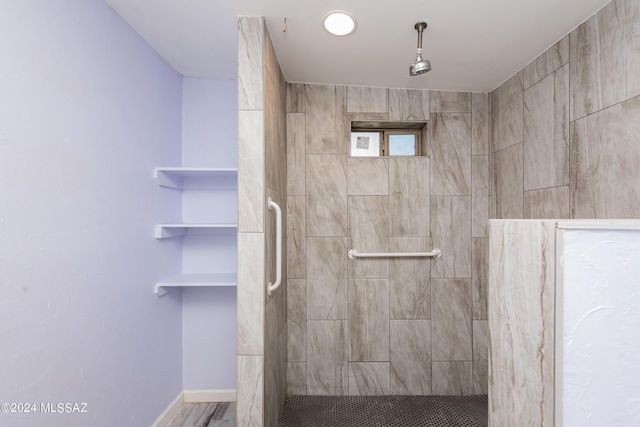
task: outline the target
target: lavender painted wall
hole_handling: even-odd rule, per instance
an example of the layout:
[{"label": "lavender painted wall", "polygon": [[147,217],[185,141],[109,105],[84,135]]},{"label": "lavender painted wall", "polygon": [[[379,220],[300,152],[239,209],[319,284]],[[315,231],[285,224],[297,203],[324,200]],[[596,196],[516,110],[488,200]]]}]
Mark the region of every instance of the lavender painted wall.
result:
[{"label": "lavender painted wall", "polygon": [[238,166],[237,135],[237,80],[216,80],[192,78],[184,78],[183,87],[183,109],[182,154],[183,166],[196,167],[220,167],[233,168]]},{"label": "lavender painted wall", "polygon": [[187,390],[207,390],[236,389],[236,290],[233,286],[219,288],[196,288],[183,290],[183,387]]},{"label": "lavender painted wall", "polygon": [[180,194],[157,187],[150,176],[154,166],[180,163],[181,111],[181,78],[101,0],[3,1],[0,6],[0,212],[0,402],[86,402],[88,413],[15,415],[0,413],[0,425],[23,426],[149,426],[181,389],[181,298],[157,298],[152,291],[153,283],[181,267],[180,242],[155,241],[152,225],[171,215],[180,216]]},{"label": "lavender painted wall", "polygon": [[[183,306],[182,330],[183,366],[183,389],[236,389],[236,288],[187,288],[182,290]],[[237,167],[237,94],[236,81],[183,78],[182,128],[182,167],[211,167],[232,168]],[[192,235],[182,237],[183,251],[183,273],[237,273],[237,239],[235,235]],[[237,223],[237,187],[214,190],[190,190],[182,192],[182,221],[189,222]]]}]

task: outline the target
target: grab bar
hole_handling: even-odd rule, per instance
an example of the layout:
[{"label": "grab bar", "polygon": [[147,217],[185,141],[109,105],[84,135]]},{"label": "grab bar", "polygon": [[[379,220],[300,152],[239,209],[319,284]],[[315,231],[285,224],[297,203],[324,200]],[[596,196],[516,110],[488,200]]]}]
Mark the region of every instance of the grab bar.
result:
[{"label": "grab bar", "polygon": [[268,295],[271,296],[273,290],[274,291],[280,286],[282,277],[282,212],[279,205],[269,197],[268,200],[268,209],[270,210],[274,209],[276,214],[276,278],[274,283],[269,282],[267,286]]},{"label": "grab bar", "polygon": [[435,248],[430,252],[418,252],[396,253],[361,253],[354,249],[349,250],[348,255],[349,258],[354,260],[358,258],[368,257],[369,258],[396,257],[429,257],[440,258],[442,254],[442,250]]}]

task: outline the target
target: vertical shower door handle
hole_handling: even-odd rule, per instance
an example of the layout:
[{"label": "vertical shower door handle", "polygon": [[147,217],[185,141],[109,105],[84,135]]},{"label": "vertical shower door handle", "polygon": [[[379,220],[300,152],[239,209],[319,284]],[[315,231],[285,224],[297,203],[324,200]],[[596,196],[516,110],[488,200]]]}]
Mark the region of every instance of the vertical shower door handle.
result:
[{"label": "vertical shower door handle", "polygon": [[269,282],[267,286],[267,291],[269,296],[280,286],[282,278],[282,212],[279,205],[269,197],[267,206],[269,210],[275,210],[276,216],[276,277],[275,282]]}]

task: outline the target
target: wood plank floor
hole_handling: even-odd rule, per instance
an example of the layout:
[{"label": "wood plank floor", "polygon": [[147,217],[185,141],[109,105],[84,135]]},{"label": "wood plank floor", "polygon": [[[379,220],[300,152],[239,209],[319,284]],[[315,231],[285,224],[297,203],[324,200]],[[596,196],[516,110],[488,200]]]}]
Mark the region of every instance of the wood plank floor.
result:
[{"label": "wood plank floor", "polygon": [[164,427],[236,427],[236,402],[224,402],[222,403],[184,403],[172,418]]}]

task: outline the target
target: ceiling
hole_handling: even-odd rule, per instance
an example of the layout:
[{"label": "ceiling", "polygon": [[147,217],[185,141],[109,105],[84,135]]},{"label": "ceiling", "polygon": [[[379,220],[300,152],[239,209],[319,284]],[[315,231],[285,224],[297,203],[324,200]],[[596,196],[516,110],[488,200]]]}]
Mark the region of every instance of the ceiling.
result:
[{"label": "ceiling", "polygon": [[[105,0],[121,16],[183,76],[235,80],[237,73],[237,15],[264,16],[286,80],[295,82],[482,92],[490,92],[611,0],[320,0]],[[344,10],[356,17],[358,27],[354,34],[337,38],[325,31],[322,25],[323,18],[330,10]],[[414,24],[423,19],[428,23],[423,40],[424,57],[430,60],[434,70],[421,76],[407,77],[409,66],[415,59],[417,36]],[[285,17],[288,31],[283,32]]]}]

